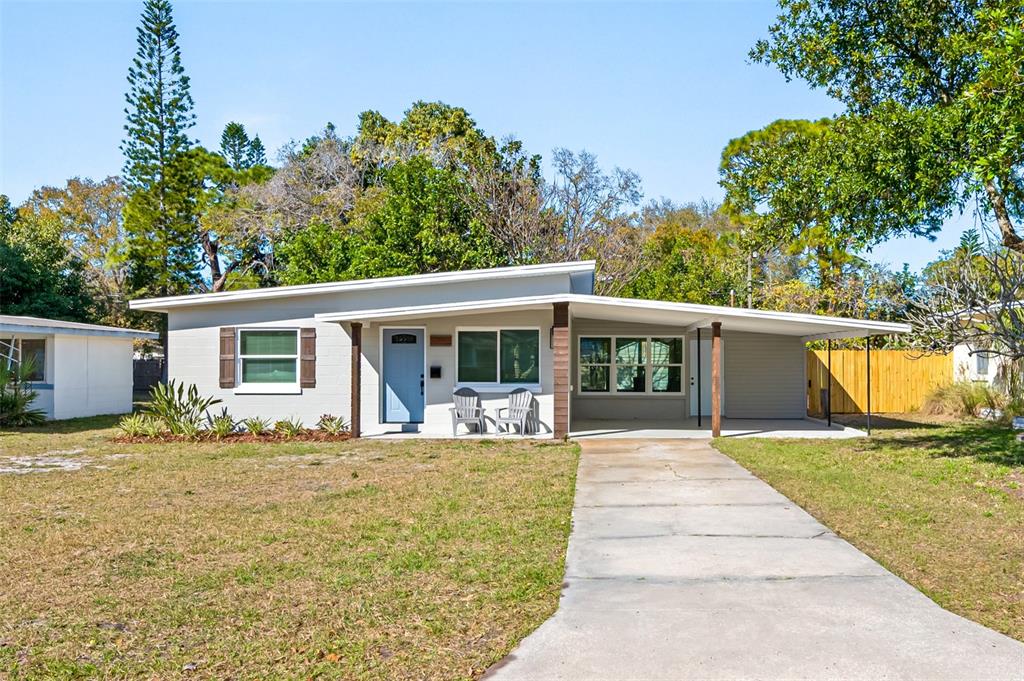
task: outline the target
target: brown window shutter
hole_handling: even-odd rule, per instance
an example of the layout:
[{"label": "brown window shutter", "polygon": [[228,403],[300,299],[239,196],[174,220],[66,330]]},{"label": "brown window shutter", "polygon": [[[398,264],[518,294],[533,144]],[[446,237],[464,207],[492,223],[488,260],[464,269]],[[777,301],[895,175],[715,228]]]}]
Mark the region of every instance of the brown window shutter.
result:
[{"label": "brown window shutter", "polygon": [[236,338],[235,327],[220,327],[219,356],[219,384],[221,388],[234,388],[236,384]]},{"label": "brown window shutter", "polygon": [[302,328],[300,331],[300,386],[304,388],[312,388],[316,387],[316,328]]}]

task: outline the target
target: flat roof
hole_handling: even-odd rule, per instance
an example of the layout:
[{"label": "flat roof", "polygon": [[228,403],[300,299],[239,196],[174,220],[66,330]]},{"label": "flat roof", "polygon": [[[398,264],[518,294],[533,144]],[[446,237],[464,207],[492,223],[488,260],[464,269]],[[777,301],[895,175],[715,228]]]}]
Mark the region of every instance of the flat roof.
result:
[{"label": "flat roof", "polygon": [[595,261],[586,261],[505,267],[412,275],[301,285],[285,286],[134,300],[129,303],[130,309],[163,312],[173,308],[190,306],[324,294],[386,288],[468,282],[498,278],[509,278],[530,277],[554,274],[573,274],[594,271]]},{"label": "flat roof", "polygon": [[0,315],[0,333],[22,333],[109,336],[145,339],[157,339],[160,335],[155,332],[92,324],[27,316]]},{"label": "flat roof", "polygon": [[432,305],[359,310],[316,314],[316,320],[339,322],[376,322],[409,320],[426,317],[452,316],[485,312],[542,309],[554,303],[568,302],[572,317],[679,327],[682,332],[711,327],[712,322],[721,322],[724,330],[797,336],[806,341],[832,338],[836,339],[905,333],[911,331],[908,324],[800,313],[781,312],[722,306],[609,297],[580,294],[549,295]]}]

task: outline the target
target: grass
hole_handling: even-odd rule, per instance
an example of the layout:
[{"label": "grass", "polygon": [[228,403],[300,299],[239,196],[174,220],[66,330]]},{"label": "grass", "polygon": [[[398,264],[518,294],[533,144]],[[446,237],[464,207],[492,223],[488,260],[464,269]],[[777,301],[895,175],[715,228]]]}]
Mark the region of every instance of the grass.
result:
[{"label": "grass", "polygon": [[1024,641],[1024,444],[1017,443],[1011,430],[979,421],[935,423],[910,416],[901,420],[873,418],[874,434],[870,439],[790,441],[718,438],[714,445],[810,512],[833,530],[949,610]]},{"label": "grass", "polygon": [[14,457],[46,456],[85,465],[77,470],[0,475],[0,566],[0,677],[27,678],[134,677],[163,678],[185,674],[199,678],[475,678],[551,614],[557,606],[570,521],[577,451],[572,445],[516,441],[357,441],[336,443],[223,444],[213,443],[116,444],[112,419],[96,418],[57,423],[30,432],[0,433],[0,469]]}]

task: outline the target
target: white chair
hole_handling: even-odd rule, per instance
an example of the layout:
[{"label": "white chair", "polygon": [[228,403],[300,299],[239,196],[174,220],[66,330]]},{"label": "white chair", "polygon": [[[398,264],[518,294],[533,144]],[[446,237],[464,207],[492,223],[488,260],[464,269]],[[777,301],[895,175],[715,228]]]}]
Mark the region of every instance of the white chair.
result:
[{"label": "white chair", "polygon": [[464,424],[472,432],[471,426],[476,426],[477,432],[481,434],[485,432],[484,410],[481,405],[480,395],[475,391],[469,388],[460,388],[453,393],[453,400],[454,406],[449,409],[452,417],[453,437],[457,437],[457,428],[459,424]]},{"label": "white chair", "polygon": [[495,422],[500,433],[503,424],[507,432],[511,432],[511,426],[518,426],[520,434],[524,436],[529,432],[532,419],[534,395],[526,388],[517,388],[508,395],[509,407],[499,408]]}]

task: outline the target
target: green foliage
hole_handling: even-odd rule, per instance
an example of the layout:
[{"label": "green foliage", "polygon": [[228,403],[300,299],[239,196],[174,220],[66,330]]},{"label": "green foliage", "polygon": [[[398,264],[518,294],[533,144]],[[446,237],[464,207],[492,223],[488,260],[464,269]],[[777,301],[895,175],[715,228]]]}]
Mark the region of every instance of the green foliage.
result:
[{"label": "green foliage", "polygon": [[271,430],[272,424],[270,420],[257,417],[249,417],[242,420],[241,425],[244,430],[250,434],[255,436],[259,436],[264,434]]},{"label": "green foliage", "polygon": [[[642,298],[708,304],[729,305],[731,291],[741,300],[745,300],[746,280],[746,257],[739,246],[738,234],[730,223],[713,225],[714,214],[700,211],[695,205],[681,208],[672,208],[656,216],[654,229],[644,248],[644,259],[647,265],[625,291],[626,296]],[[723,226],[734,231],[720,231]]]},{"label": "green foliage", "polygon": [[473,216],[471,208],[463,198],[464,191],[455,172],[435,166],[424,156],[416,156],[387,170],[380,190],[372,190],[361,198],[355,208],[354,252],[349,278],[364,278],[493,267],[504,262],[494,239]]},{"label": "green foliage", "polygon": [[162,430],[162,425],[157,419],[146,413],[137,412],[123,416],[117,426],[118,430],[126,437],[132,438],[141,437],[160,437]]},{"label": "green foliage", "polygon": [[979,193],[999,226],[1004,245],[1022,251],[1024,245],[1012,222],[1024,213],[1024,145],[1024,78],[1019,67],[1024,54],[1023,13],[1021,0],[967,0],[959,3],[922,0],[869,4],[855,0],[780,0],[780,13],[765,39],[750,52],[753,60],[775,64],[787,78],[800,77],[846,104],[847,113],[836,120],[836,158],[847,163],[827,164],[834,185],[853,187],[853,196],[864,190],[867,201],[849,204],[854,214],[889,215],[888,223],[926,226]]},{"label": "green foliage", "polygon": [[323,414],[317,422],[317,428],[322,431],[330,435],[338,435],[349,432],[349,427],[347,423],[343,418],[329,414]]},{"label": "green foliage", "polygon": [[207,414],[208,430],[216,439],[221,439],[235,432],[237,424],[228,412],[227,408],[223,407],[221,411],[218,415],[214,416]]},{"label": "green foliage", "polygon": [[277,420],[274,425],[274,432],[287,439],[293,438],[301,435],[304,431],[304,425],[300,419],[296,418]]},{"label": "green foliage", "polygon": [[240,123],[232,121],[227,124],[222,132],[220,146],[221,154],[226,160],[231,169],[238,171],[246,170],[258,166],[266,164],[265,152],[263,145],[258,136],[250,139],[245,127]]},{"label": "green foliage", "polygon": [[38,395],[31,387],[29,377],[33,373],[34,367],[32,361],[23,361],[13,368],[4,363],[0,363],[0,427],[23,427],[40,425],[46,421],[45,412],[41,409],[31,407]]},{"label": "green foliage", "polygon": [[150,399],[144,410],[145,413],[161,421],[172,434],[190,436],[199,431],[204,417],[210,407],[223,401],[218,398],[200,396],[197,387],[193,384],[186,389],[184,384],[179,384],[172,380],[166,384],[155,384],[151,390]]},{"label": "green foliage", "polygon": [[173,22],[171,6],[169,0],[146,0],[137,34],[137,53],[129,70],[125,133],[122,149],[125,156],[124,178],[131,195],[124,212],[125,226],[128,236],[127,258],[131,265],[130,278],[134,289],[145,295],[168,295],[193,292],[199,280],[199,270],[195,260],[198,197],[202,190],[202,176],[196,169],[197,159],[189,153],[192,145],[186,131],[195,124],[189,81],[181,64],[178,34]]},{"label": "green foliage", "polygon": [[295,232],[278,243],[276,250],[276,256],[283,265],[279,273],[280,284],[293,285],[345,280],[352,278],[351,273],[354,239],[349,229],[337,228],[322,222],[314,222],[304,229]]}]

